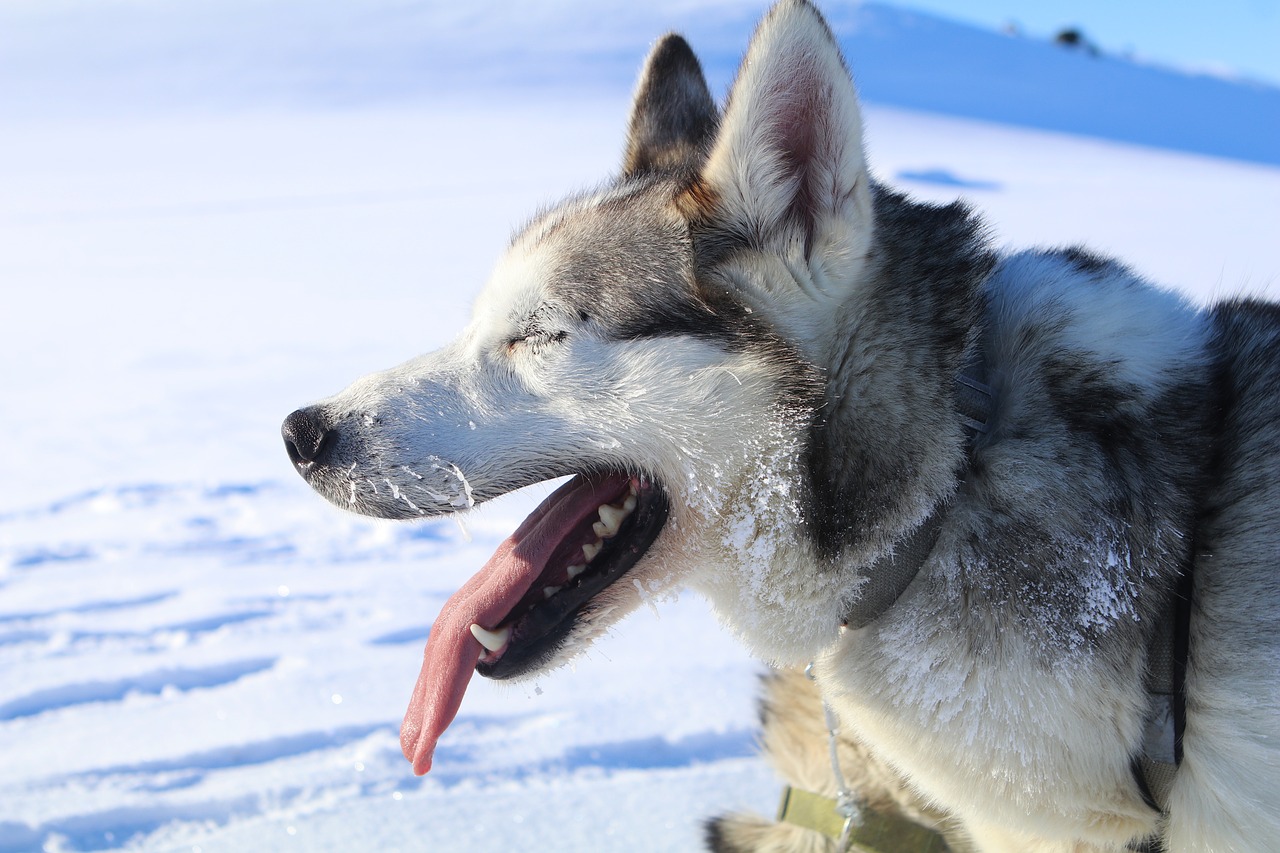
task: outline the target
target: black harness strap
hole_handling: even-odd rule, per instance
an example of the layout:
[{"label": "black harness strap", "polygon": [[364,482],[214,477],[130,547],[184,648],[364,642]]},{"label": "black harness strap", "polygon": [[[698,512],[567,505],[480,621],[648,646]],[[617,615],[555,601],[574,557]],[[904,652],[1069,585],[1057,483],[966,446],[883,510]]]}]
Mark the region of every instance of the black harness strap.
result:
[{"label": "black harness strap", "polygon": [[1182,742],[1185,729],[1185,680],[1189,648],[1191,603],[1193,592],[1193,577],[1189,560],[1179,578],[1178,585],[1152,640],[1149,648],[1145,684],[1149,695],[1150,707],[1144,730],[1142,749],[1131,761],[1131,769],[1145,800],[1156,811],[1167,811],[1170,788],[1182,759]]}]

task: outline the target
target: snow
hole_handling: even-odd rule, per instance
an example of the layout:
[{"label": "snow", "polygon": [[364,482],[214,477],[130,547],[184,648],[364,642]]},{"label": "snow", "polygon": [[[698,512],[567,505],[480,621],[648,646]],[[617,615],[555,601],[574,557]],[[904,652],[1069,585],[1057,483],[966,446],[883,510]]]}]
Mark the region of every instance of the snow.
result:
[{"label": "snow", "polygon": [[[278,436],[283,415],[358,378],[445,343],[460,326],[511,228],[556,194],[594,184],[616,167],[632,76],[651,37],[680,25],[706,53],[714,88],[723,91],[760,7],[683,0],[586,14],[573,2],[462,12],[447,4],[62,2],[0,5],[0,276],[6,296],[0,347],[7,445],[0,462],[0,650],[0,850],[683,850],[697,847],[702,817],[736,807],[772,814],[778,785],[754,751],[756,665],[692,595],[639,610],[574,667],[521,686],[475,682],[427,777],[414,778],[396,735],[432,616],[548,490],[539,487],[473,510],[465,522],[381,523],[346,514],[321,501],[290,469]],[[1083,116],[1088,97],[1068,72],[1086,59],[881,6],[832,10],[868,99],[869,157],[880,176],[926,199],[970,199],[1008,245],[1086,243],[1199,300],[1280,292],[1278,92],[1102,61],[1080,86],[1112,86],[1114,110]],[[1048,119],[1009,89],[1016,81],[1055,82],[1065,105]],[[1151,116],[1136,139],[1127,116]],[[921,44],[938,62],[919,63]]]}]

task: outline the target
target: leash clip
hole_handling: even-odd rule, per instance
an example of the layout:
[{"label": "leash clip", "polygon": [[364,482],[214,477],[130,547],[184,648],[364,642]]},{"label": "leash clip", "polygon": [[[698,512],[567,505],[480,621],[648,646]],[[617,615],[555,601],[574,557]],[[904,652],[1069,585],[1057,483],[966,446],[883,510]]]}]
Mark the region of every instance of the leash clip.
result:
[{"label": "leash clip", "polygon": [[843,852],[849,850],[853,831],[860,822],[861,812],[857,803],[852,797],[850,792],[846,790],[840,790],[837,796],[836,805],[836,811],[845,817],[842,827],[841,833],[837,841],[837,850]]}]

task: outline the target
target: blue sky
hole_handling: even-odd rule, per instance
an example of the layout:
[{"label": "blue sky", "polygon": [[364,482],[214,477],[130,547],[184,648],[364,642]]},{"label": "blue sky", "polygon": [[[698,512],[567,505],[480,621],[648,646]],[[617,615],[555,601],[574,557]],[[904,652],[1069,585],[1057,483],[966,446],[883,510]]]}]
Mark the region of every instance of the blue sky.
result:
[{"label": "blue sky", "polygon": [[1015,21],[1028,35],[1047,36],[1070,24],[1080,27],[1094,42],[1109,52],[1132,52],[1143,58],[1186,68],[1232,71],[1280,85],[1280,0],[1206,0],[1194,3],[1181,0],[1027,0],[907,0],[893,4],[931,12],[996,29]]}]

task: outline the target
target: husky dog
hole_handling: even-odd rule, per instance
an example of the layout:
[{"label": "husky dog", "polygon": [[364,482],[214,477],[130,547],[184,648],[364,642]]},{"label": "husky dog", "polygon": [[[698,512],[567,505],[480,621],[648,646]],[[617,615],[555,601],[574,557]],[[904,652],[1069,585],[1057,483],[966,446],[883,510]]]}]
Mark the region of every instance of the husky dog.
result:
[{"label": "husky dog", "polygon": [[[1244,300],[1202,310],[1079,248],[996,256],[981,222],[965,205],[919,205],[874,181],[864,158],[859,103],[839,50],[821,15],[804,0],[782,0],[757,30],[721,114],[685,41],[670,35],[656,43],[638,85],[620,177],[538,215],[513,238],[460,337],[446,348],[360,380],[338,395],[289,415],[283,431],[295,468],[332,503],[366,515],[407,520],[449,514],[533,483],[569,476],[447,603],[434,623],[400,738],[415,772],[424,774],[473,674],[513,679],[565,663],[642,601],[683,585],[703,592],[730,629],[761,659],[788,667],[813,661],[817,687],[836,715],[840,734],[899,782],[905,808],[946,815],[975,849],[995,851],[1111,851],[1154,840],[1169,851],[1275,850],[1280,823],[1280,310]],[[1158,640],[1180,609],[1188,626],[1177,666],[1178,769],[1160,804],[1133,770],[1153,719],[1149,680]],[[738,836],[732,823],[711,834],[722,848],[785,849],[791,836]],[[925,546],[908,576],[884,585],[924,530]],[[966,383],[987,395],[976,413],[963,399]]]}]

